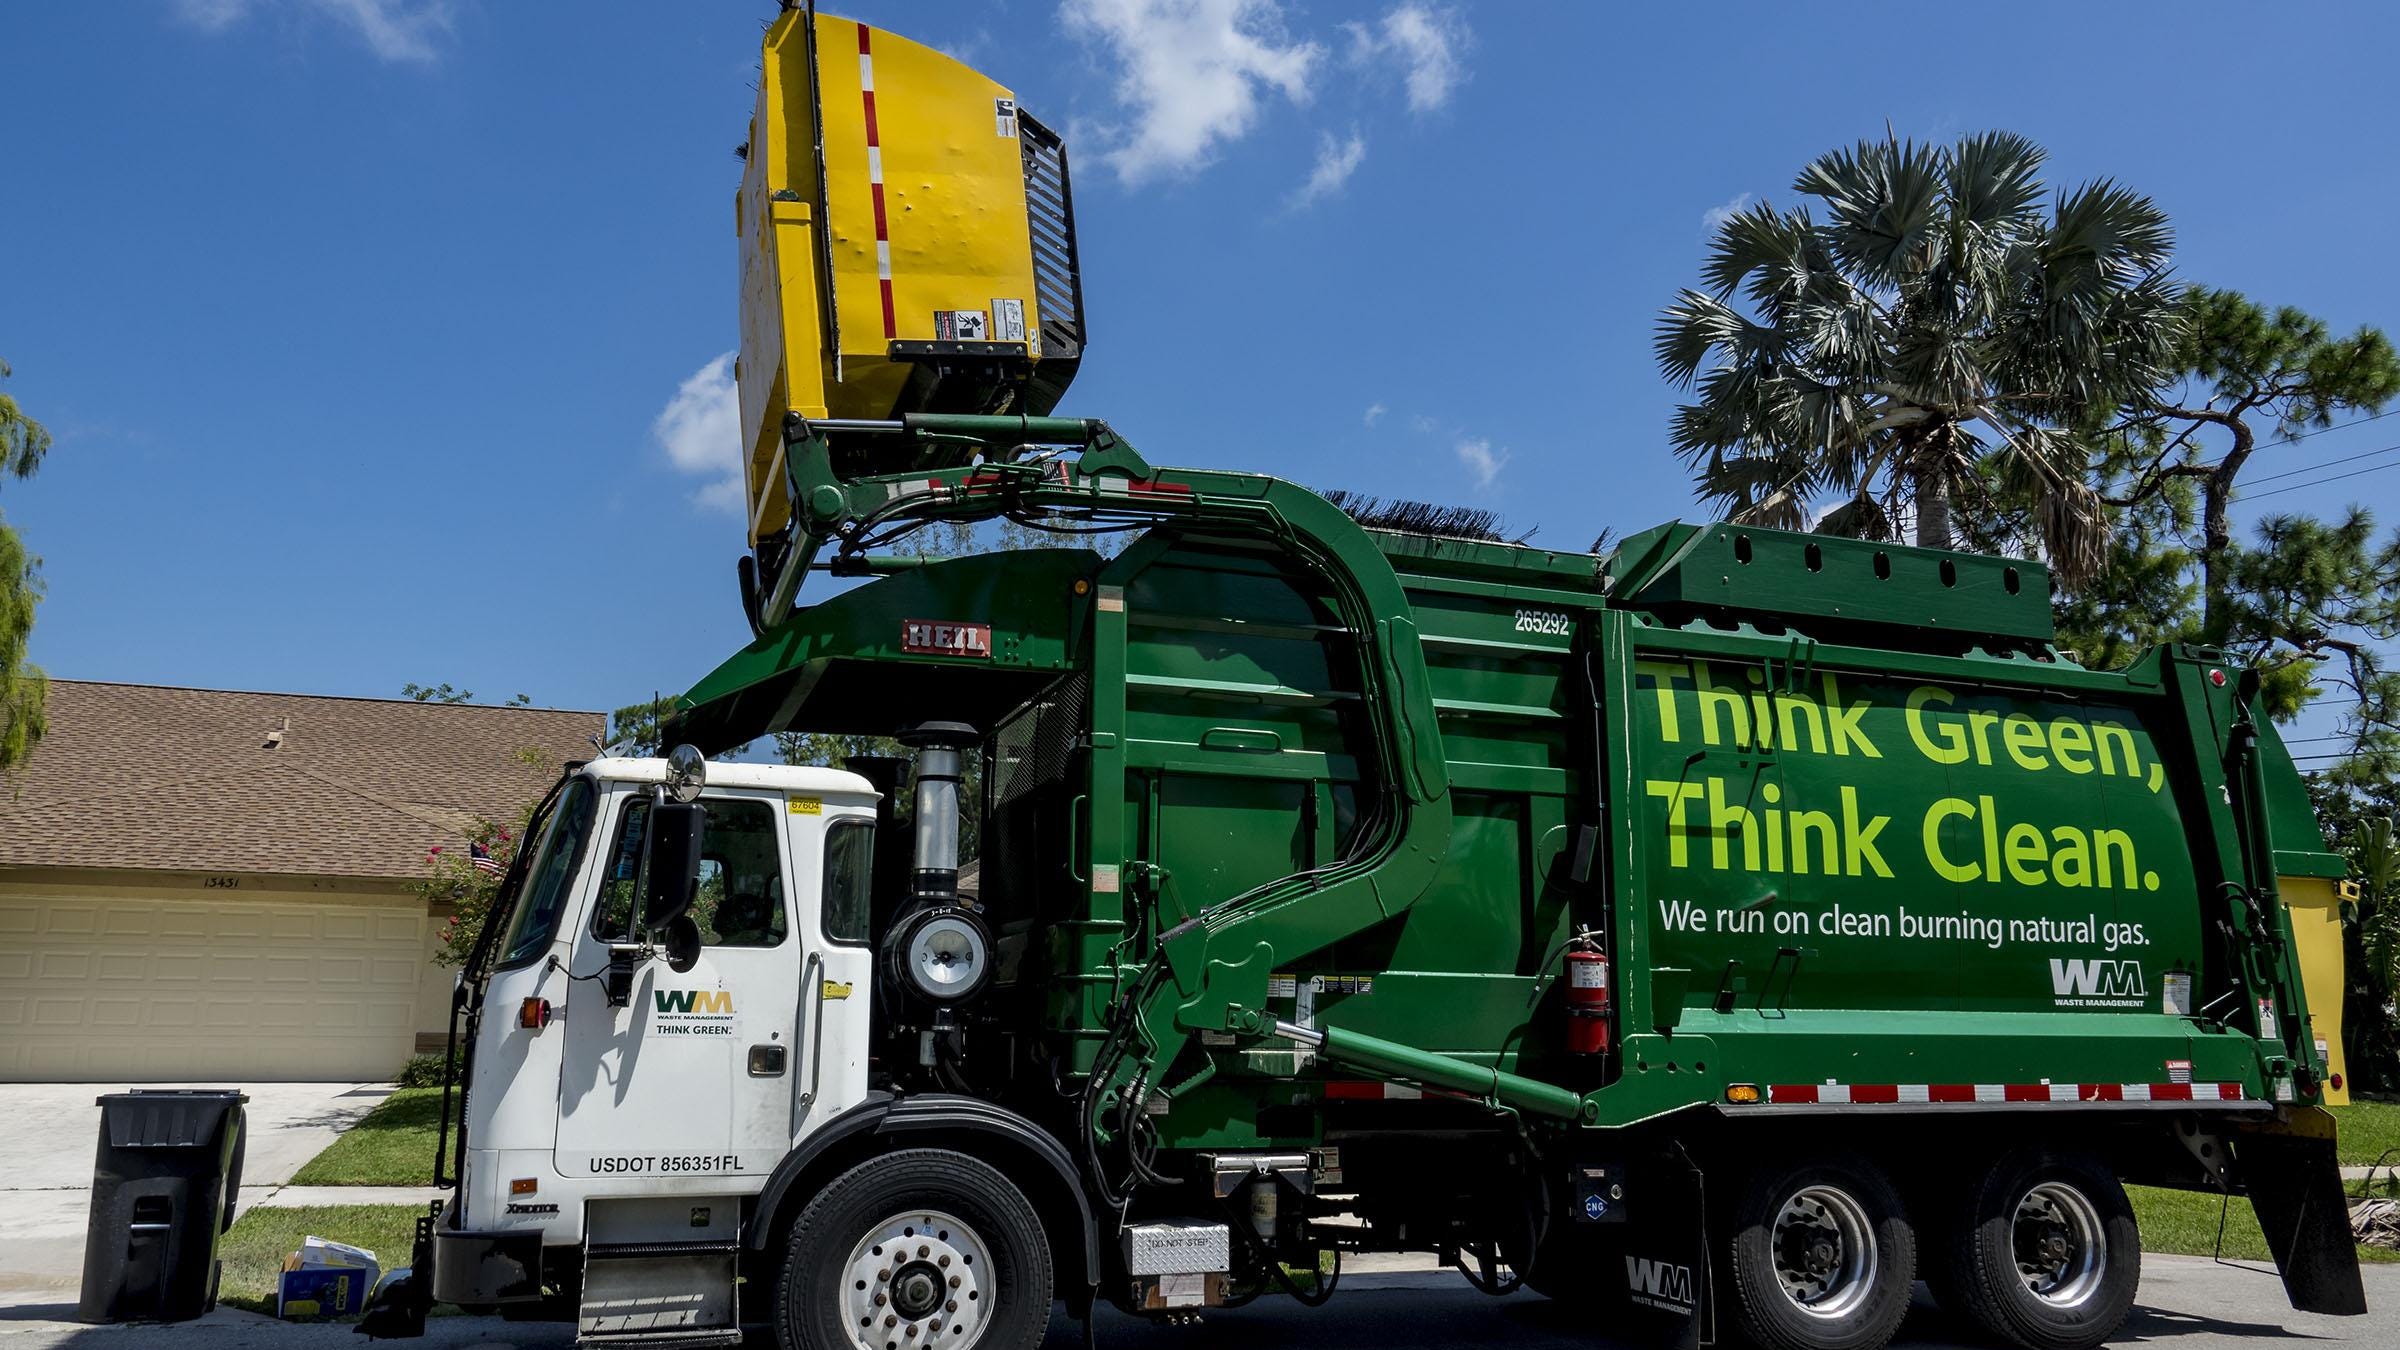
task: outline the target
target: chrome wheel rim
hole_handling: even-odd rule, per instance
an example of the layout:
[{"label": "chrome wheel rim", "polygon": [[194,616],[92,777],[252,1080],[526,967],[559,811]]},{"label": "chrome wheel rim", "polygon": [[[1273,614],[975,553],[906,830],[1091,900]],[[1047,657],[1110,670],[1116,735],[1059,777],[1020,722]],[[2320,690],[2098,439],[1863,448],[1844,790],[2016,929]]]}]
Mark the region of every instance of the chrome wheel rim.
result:
[{"label": "chrome wheel rim", "polygon": [[989,1247],[972,1227],[941,1211],[911,1210],[884,1219],[858,1240],[844,1266],[841,1297],[845,1329],[855,1350],[966,1350],[979,1342],[989,1322],[993,1274]]},{"label": "chrome wheel rim", "polygon": [[1814,1319],[1835,1320],[1851,1315],[1868,1299],[1880,1268],[1880,1256],[1872,1226],[1862,1205],[1845,1191],[1827,1184],[1803,1188],[1788,1198],[1776,1214],[1772,1231],[1773,1266],[1778,1285],[1793,1306]]},{"label": "chrome wheel rim", "polygon": [[2106,1267],[2107,1247],[2105,1231],[2092,1201],[2079,1189],[2063,1182],[2047,1182],[2032,1187],[2018,1201],[2012,1219],[2012,1246],[2018,1274],[2028,1292],[2043,1303],[2060,1308],[2075,1308],[2088,1302],[2098,1293]]}]

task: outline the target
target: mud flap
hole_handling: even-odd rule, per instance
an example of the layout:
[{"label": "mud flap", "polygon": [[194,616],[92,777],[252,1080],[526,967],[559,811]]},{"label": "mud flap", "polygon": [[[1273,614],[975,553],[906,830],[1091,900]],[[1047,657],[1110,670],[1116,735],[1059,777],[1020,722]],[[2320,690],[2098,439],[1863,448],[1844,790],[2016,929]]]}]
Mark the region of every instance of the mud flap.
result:
[{"label": "mud flap", "polygon": [[2234,1143],[2241,1178],[2283,1279],[2291,1305],[2299,1311],[2346,1316],[2363,1315],[2367,1310],[2333,1139],[2264,1131],[2242,1133]]},{"label": "mud flap", "polygon": [[1628,1179],[1630,1196],[1623,1223],[1609,1232],[1610,1254],[1595,1277],[1618,1285],[1645,1342],[1685,1350],[1715,1343],[1704,1177],[1688,1159],[1677,1153],[1642,1159]]}]

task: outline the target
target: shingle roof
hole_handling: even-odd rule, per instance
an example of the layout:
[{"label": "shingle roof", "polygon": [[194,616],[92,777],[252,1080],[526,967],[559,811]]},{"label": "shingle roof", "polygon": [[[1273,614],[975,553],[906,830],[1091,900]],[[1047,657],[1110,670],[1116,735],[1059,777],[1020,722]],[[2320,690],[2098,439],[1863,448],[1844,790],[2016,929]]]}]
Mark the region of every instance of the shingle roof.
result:
[{"label": "shingle roof", "polygon": [[[430,846],[454,843],[477,815],[507,822],[542,793],[565,760],[592,757],[590,737],[606,726],[599,713],[52,680],[47,735],[16,773],[0,776],[0,865],[190,870],[391,878],[418,876]],[[526,763],[526,750],[540,751],[540,763]]]}]

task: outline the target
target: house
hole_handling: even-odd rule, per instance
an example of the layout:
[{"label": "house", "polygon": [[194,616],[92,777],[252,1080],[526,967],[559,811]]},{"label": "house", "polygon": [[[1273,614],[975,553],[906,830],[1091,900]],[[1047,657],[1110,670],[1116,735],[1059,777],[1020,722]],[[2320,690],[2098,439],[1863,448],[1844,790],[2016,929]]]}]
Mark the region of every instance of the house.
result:
[{"label": "house", "polygon": [[477,816],[510,823],[550,785],[565,761],[590,757],[605,716],[582,712],[53,680],[46,737],[16,772],[0,777],[0,1081],[363,1080],[391,1074],[418,1047],[437,1046],[447,1025],[452,971],[431,961],[445,919],[409,890],[435,845],[456,845]]}]

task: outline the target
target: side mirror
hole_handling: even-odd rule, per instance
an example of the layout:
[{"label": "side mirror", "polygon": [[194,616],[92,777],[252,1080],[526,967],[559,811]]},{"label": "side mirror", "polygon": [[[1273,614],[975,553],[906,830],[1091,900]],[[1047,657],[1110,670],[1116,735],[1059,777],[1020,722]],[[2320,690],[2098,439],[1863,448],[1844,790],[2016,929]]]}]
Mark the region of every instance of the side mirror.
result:
[{"label": "side mirror", "polygon": [[705,812],[698,804],[668,801],[653,804],[648,829],[647,858],[644,870],[643,925],[652,931],[663,929],[688,913],[696,899],[704,838]]}]

